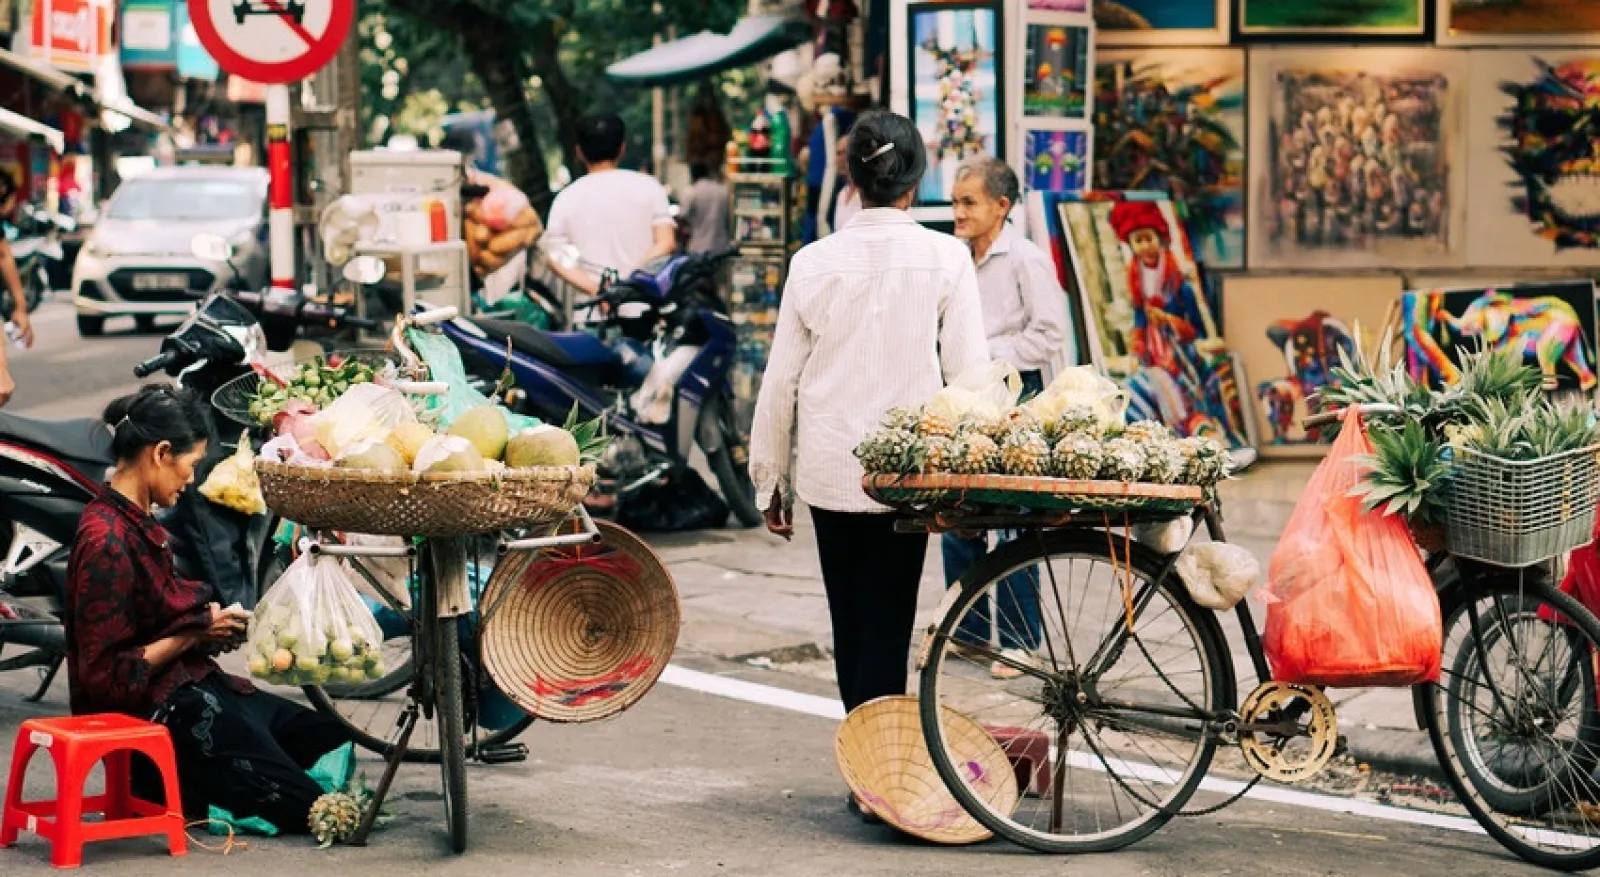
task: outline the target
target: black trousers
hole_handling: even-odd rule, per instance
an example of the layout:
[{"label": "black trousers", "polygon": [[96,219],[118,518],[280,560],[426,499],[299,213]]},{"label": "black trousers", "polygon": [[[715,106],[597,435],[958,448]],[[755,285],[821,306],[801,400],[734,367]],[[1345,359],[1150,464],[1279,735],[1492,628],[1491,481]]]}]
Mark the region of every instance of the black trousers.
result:
[{"label": "black trousers", "polygon": [[832,624],[836,673],[841,697],[847,712],[875,697],[906,694],[907,669],[919,588],[927,546],[927,535],[897,533],[892,529],[896,515],[837,512],[815,508],[811,509]]},{"label": "black trousers", "polygon": [[[172,735],[185,811],[193,815],[203,814],[205,804],[223,808],[238,817],[259,816],[287,834],[307,834],[309,809],[324,790],[305,772],[323,756],[351,739],[343,725],[319,713],[262,690],[248,695],[238,694],[214,675],[175,692],[166,702],[170,710],[162,719]],[[153,773],[153,766],[135,759],[134,778],[137,789],[159,788],[140,775],[140,766]],[[161,801],[161,795],[140,794],[150,800]]]}]

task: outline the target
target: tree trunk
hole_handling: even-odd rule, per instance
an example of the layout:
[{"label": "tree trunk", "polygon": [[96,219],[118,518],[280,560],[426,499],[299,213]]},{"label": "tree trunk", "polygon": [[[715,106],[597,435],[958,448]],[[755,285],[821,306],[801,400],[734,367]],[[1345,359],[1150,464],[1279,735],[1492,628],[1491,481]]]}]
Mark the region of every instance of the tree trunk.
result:
[{"label": "tree trunk", "polygon": [[560,38],[556,19],[549,19],[534,27],[531,35],[530,50],[534,70],[540,78],[546,97],[557,122],[558,136],[565,164],[576,175],[582,170],[577,151],[577,124],[584,114],[578,96],[560,61],[559,52]]},{"label": "tree trunk", "polygon": [[482,83],[495,111],[497,123],[508,123],[513,127],[519,146],[508,157],[507,168],[510,181],[522,190],[542,215],[547,212],[551,192],[549,176],[531,103],[527,96],[526,85],[531,74],[523,55],[521,37],[527,34],[503,21],[497,21],[481,16],[462,16],[461,23],[463,41],[474,72]]}]

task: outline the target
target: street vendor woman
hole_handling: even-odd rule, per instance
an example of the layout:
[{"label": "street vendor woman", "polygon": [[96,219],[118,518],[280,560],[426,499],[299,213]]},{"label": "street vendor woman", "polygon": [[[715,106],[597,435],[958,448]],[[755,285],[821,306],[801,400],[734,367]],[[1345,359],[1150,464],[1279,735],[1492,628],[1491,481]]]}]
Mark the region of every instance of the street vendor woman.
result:
[{"label": "street vendor woman", "polygon": [[810,509],[830,612],[838,687],[847,712],[876,697],[905,694],[912,627],[927,546],[927,535],[895,532],[893,515],[863,494],[863,469],[852,451],[892,406],[919,407],[952,377],[989,359],[975,271],[968,248],[955,239],[922,227],[906,213],[927,164],[921,135],[908,119],[887,112],[863,116],[853,128],[848,151],[849,174],[861,195],[863,210],[834,234],[800,250],[793,259],[754,416],[750,470],[770,530],[788,540],[793,534],[792,505],[797,495]]},{"label": "street vendor woman", "polygon": [[[112,431],[116,466],[109,485],[84,510],[69,563],[66,602],[70,699],[73,714],[115,712],[164,723],[171,731],[185,811],[203,815],[210,804],[242,817],[259,816],[285,832],[306,832],[310,806],[323,791],[305,770],[349,739],[340,723],[223,673],[213,658],[243,644],[246,616],[208,602],[209,588],[177,576],[167,533],[151,516],[152,507],[171,507],[190,483],[207,446],[207,412],[203,399],[166,385],[151,385],[109,404],[103,418]],[[141,797],[158,801],[160,784],[151,780],[153,767],[135,758],[134,785]]]}]

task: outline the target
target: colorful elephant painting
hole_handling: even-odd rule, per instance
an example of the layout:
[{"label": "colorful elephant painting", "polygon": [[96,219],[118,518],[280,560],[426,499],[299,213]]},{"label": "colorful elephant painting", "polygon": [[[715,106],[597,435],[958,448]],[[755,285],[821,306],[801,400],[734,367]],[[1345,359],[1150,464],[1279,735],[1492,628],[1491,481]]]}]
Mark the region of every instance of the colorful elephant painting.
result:
[{"label": "colorful elephant painting", "polygon": [[1410,370],[1416,379],[1449,383],[1459,378],[1456,347],[1480,343],[1489,349],[1517,351],[1538,366],[1546,389],[1555,390],[1565,378],[1587,393],[1600,383],[1594,371],[1595,354],[1594,343],[1595,316],[1593,284],[1587,282],[1481,290],[1429,291],[1406,293],[1403,309],[1403,326]]}]

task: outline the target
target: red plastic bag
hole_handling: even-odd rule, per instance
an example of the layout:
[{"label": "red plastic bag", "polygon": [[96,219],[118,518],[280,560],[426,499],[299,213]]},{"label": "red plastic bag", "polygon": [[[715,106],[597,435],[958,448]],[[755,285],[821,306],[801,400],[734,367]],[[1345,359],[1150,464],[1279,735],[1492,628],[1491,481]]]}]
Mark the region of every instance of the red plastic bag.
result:
[{"label": "red plastic bag", "polygon": [[1337,687],[1402,686],[1439,679],[1442,626],[1439,606],[1432,584],[1402,517],[1362,511],[1360,498],[1350,495],[1363,471],[1357,456],[1374,452],[1358,415],[1352,414],[1304,491],[1272,556],[1263,597],[1268,603],[1263,646],[1276,680]]}]

